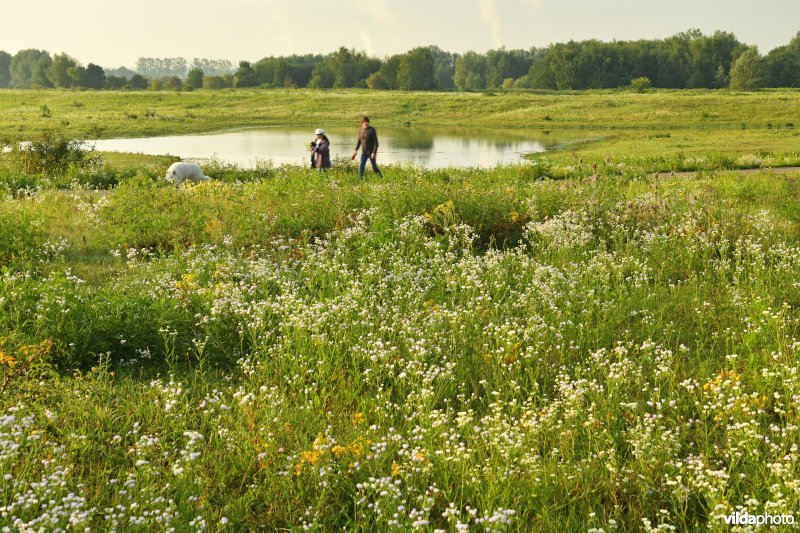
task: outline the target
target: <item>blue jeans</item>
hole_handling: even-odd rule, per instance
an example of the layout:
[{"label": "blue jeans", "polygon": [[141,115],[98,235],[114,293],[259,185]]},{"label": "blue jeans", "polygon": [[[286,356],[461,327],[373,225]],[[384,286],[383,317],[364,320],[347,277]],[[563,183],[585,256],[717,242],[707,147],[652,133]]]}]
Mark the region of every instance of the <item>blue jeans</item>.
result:
[{"label": "blue jeans", "polygon": [[363,177],[364,172],[367,160],[368,162],[368,159],[371,163],[373,171],[381,177],[382,175],[377,165],[375,160],[370,157],[370,154],[362,152],[358,172],[358,176]]}]

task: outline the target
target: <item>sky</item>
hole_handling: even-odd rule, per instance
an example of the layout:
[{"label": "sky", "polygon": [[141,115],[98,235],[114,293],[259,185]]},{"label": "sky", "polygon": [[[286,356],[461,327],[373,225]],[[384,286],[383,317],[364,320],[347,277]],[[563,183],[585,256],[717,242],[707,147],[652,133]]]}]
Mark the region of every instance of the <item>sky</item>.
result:
[{"label": "sky", "polygon": [[436,45],[449,52],[484,51],[496,47],[517,48],[545,47],[551,43],[585,39],[618,40],[663,38],[694,27],[709,35],[718,30],[733,32],[741,42],[757,46],[762,53],[785,44],[800,31],[800,0],[339,0],[317,1],[273,0],[5,0],[0,28],[0,49],[12,54],[25,47],[43,49],[53,53],[65,52],[85,64],[92,62],[107,68],[122,66],[133,68],[138,57],[169,57],[200,58],[256,61],[264,56],[331,52],[345,45],[381,58],[419,46]]}]

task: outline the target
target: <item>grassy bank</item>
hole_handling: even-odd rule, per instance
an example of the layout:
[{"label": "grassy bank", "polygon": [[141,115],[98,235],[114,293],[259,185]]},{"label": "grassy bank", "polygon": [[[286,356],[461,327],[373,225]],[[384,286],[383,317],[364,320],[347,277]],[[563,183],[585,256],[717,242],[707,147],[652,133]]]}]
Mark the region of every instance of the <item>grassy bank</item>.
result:
[{"label": "grassy bank", "polygon": [[[780,515],[800,510],[796,481],[800,474],[797,353],[800,348],[800,210],[797,175],[757,173],[744,176],[711,168],[692,178],[653,178],[635,164],[599,161],[597,167],[531,165],[485,170],[385,169],[386,178],[359,181],[346,166],[321,174],[303,169],[267,168],[249,172],[220,167],[212,183],[176,188],[159,181],[155,170],[139,169],[108,192],[43,186],[22,194],[6,191],[0,203],[0,359],[5,376],[0,399],[0,487],[3,509],[0,525],[15,528],[85,527],[131,529],[220,530],[300,528],[551,530],[723,529],[724,515],[735,511]],[[557,171],[565,180],[540,179]]]},{"label": "grassy bank", "polygon": [[491,128],[516,128],[555,132],[574,131],[576,139],[593,138],[594,142],[569,148],[592,155],[655,154],[680,151],[684,153],[782,151],[796,150],[800,124],[795,124],[800,92],[788,90],[741,93],[722,91],[655,91],[644,94],[615,91],[594,91],[552,94],[506,93],[420,93],[375,91],[247,90],[176,92],[102,92],[45,90],[29,91],[0,90],[0,137],[16,136],[27,138],[55,128],[74,138],[100,138],[208,132],[234,128],[276,125],[356,126],[362,114],[372,115],[377,126],[457,126]]}]

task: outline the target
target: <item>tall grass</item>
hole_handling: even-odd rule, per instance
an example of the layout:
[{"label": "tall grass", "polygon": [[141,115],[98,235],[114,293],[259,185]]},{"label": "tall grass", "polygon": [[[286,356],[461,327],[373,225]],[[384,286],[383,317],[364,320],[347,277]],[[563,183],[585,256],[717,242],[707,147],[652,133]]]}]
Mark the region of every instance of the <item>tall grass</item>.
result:
[{"label": "tall grass", "polygon": [[[797,363],[800,261],[795,175],[712,173],[686,178],[657,178],[632,165],[624,172],[575,171],[569,180],[540,179],[542,165],[479,170],[386,169],[386,178],[360,181],[346,168],[324,173],[284,168],[223,182],[175,187],[142,173],[105,192],[48,189],[1,201],[0,220],[26,220],[32,229],[24,260],[10,253],[0,276],[0,364],[4,372],[0,428],[1,524],[16,529],[72,527],[197,530],[304,528],[335,529],[629,530],[722,528],[728,512],[787,514],[798,509]],[[110,270],[89,280],[79,274],[84,258],[106,253]],[[57,253],[40,254],[47,243],[61,242]]]}]

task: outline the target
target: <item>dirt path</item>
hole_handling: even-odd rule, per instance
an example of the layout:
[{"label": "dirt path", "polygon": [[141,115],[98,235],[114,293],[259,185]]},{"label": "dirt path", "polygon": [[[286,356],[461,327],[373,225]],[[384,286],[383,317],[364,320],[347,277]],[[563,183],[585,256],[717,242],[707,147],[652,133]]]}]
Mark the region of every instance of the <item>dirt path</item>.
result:
[{"label": "dirt path", "polygon": [[[716,172],[736,172],[740,174],[750,174],[764,171],[774,173],[787,173],[800,172],[800,167],[769,167],[767,168],[759,168],[730,170],[716,170]],[[698,174],[699,171],[691,171],[689,172],[662,172],[650,174],[651,177],[663,178],[670,177],[692,177]]]}]

